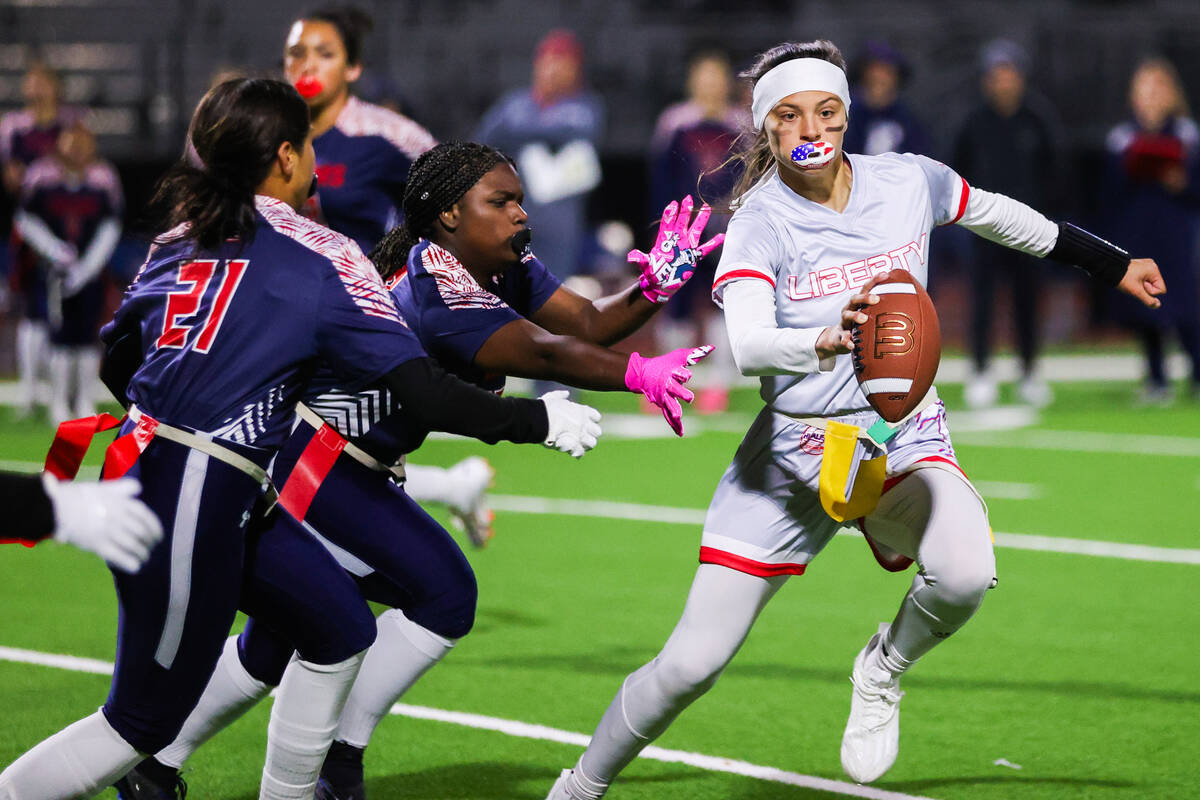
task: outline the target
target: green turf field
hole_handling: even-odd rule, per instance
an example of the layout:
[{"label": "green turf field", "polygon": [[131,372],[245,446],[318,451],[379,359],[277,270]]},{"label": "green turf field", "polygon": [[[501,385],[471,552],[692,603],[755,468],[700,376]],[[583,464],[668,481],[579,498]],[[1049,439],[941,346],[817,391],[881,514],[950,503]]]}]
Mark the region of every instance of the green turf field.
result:
[{"label": "green turf field", "polygon": [[[1011,431],[965,431],[955,438],[963,467],[986,491],[996,532],[1154,546],[1190,555],[1192,564],[998,548],[999,584],[971,623],[906,676],[899,762],[876,786],[900,796],[986,800],[1033,798],[1200,798],[1200,592],[1200,525],[1200,403],[1183,401],[1168,409],[1131,410],[1132,384],[1058,385],[1058,399],[1034,427]],[[480,581],[477,629],[403,700],[409,705],[464,712],[589,735],[623,677],[656,654],[679,615],[696,563],[699,525],[612,518],[640,515],[635,507],[589,506],[603,515],[499,512],[496,539],[486,551],[469,553]],[[658,745],[841,782],[838,748],[848,706],[850,662],[880,621],[890,619],[912,576],[883,573],[860,538],[843,535],[776,597],[717,687],[683,714]],[[469,453],[485,451],[498,469],[495,492],[511,505],[521,498],[585,499],[703,510],[757,400],[745,392],[727,419],[707,419],[706,431],[679,441],[612,437],[579,463],[540,449],[431,440],[420,452],[425,463],[448,464]],[[368,754],[368,789],[372,798],[542,798],[560,769],[575,762],[581,747],[455,724],[395,716],[384,721]],[[95,558],[48,543],[33,549],[0,547],[0,646],[112,661],[115,635],[115,599],[107,571]],[[105,676],[0,660],[0,765],[100,705],[108,688]],[[836,793],[639,758],[609,793],[614,800],[828,798]],[[269,705],[265,703],[199,752],[187,774],[193,798],[256,798]],[[39,460],[50,438],[48,426],[16,423],[0,408],[0,457],[6,465]],[[636,403],[624,396],[604,402],[611,412],[633,412]],[[954,391],[946,391],[955,429]]]}]

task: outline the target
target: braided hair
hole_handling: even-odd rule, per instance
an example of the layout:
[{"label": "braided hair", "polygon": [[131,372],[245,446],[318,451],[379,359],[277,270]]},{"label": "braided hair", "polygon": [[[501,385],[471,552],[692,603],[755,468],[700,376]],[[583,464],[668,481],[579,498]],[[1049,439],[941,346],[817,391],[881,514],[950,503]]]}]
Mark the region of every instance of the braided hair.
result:
[{"label": "braided hair", "polygon": [[489,146],[472,142],[446,142],[438,145],[418,157],[410,168],[402,202],[404,222],[388,232],[369,255],[382,277],[386,279],[405,266],[410,249],[422,238],[430,238],[438,216],[456,203],[490,170],[501,164],[515,165],[510,157]]}]

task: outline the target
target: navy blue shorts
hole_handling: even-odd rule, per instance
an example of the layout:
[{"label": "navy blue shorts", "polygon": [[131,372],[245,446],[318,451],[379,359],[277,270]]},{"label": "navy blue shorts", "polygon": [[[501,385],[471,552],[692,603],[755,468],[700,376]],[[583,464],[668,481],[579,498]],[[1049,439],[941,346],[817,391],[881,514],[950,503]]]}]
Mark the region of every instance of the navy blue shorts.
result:
[{"label": "navy blue shorts", "polygon": [[[339,458],[314,497],[303,524],[281,511],[257,546],[281,550],[275,541],[297,541],[307,529],[316,532],[355,578],[358,596],[402,610],[410,620],[441,636],[458,639],[468,633],[474,622],[478,588],[469,562],[451,535],[384,473],[376,472],[343,455]],[[283,611],[305,601],[301,596],[317,588],[287,559],[253,557],[253,572],[246,577],[249,585],[274,587],[275,601],[258,609],[239,642],[243,663],[253,676],[264,682],[276,685],[294,649],[303,654],[309,634]],[[281,487],[314,431],[302,424],[277,457],[272,470],[277,485]],[[357,617],[340,620],[344,629],[351,632],[360,624]]]}]

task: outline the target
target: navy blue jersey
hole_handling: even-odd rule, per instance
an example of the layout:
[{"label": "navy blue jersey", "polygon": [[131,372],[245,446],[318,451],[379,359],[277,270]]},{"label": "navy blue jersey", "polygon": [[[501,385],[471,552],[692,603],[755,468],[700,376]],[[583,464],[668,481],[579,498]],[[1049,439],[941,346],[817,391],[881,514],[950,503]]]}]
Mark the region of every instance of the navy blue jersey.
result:
[{"label": "navy blue jersey", "polygon": [[73,247],[77,253],[82,254],[86,251],[102,221],[109,218],[120,218],[123,212],[123,200],[119,180],[113,167],[105,161],[94,161],[80,174],[68,171],[56,157],[50,156],[34,161],[28,168],[23,178],[19,203],[20,209],[38,217],[60,241]]},{"label": "navy blue jersey", "polygon": [[[476,369],[472,360],[485,341],[503,325],[537,312],[562,283],[535,257],[529,255],[521,264],[493,279],[486,289],[480,286],[453,255],[439,246],[424,239],[411,250],[405,271],[392,280],[392,293],[398,307],[428,355],[436,359],[443,368],[467,382],[498,393],[504,389],[505,376]],[[415,432],[382,386],[358,392],[346,391],[332,373],[324,371],[314,379],[305,402],[347,438],[384,463],[393,463],[420,444],[425,432]]]},{"label": "navy blue jersey", "polygon": [[402,321],[392,299],[371,264],[351,240],[301,216],[280,200],[257,196],[258,220],[254,238],[243,246],[233,241],[214,251],[196,253],[193,242],[155,245],[116,314],[101,334],[107,343],[132,332],[140,335],[144,361],[129,383],[128,397],[150,415],[168,423],[182,425],[238,443],[273,449],[282,443],[290,429],[295,406],[318,364],[329,365],[351,389],[376,381],[400,363],[425,355],[415,337]]},{"label": "navy blue jersey", "polygon": [[529,255],[520,264],[493,278],[486,287],[481,287],[460,262],[448,250],[423,239],[410,253],[405,272],[392,283],[392,292],[402,314],[428,353],[448,371],[485,389],[499,393],[504,389],[505,376],[486,372],[473,365],[475,354],[489,337],[508,322],[535,314],[562,284],[535,256]]},{"label": "navy blue jersey", "polygon": [[84,118],[85,112],[78,108],[64,106],[59,108],[57,115],[46,125],[39,126],[32,111],[25,109],[11,112],[0,118],[0,165],[14,162],[27,166],[36,160],[54,152],[59,136],[64,129]]},{"label": "navy blue jersey", "polygon": [[416,157],[437,144],[431,134],[417,123],[393,111],[367,103],[351,96],[331,129],[314,139],[319,192],[305,207],[303,213],[354,239],[364,252],[369,252],[401,218],[400,207],[409,169]]}]

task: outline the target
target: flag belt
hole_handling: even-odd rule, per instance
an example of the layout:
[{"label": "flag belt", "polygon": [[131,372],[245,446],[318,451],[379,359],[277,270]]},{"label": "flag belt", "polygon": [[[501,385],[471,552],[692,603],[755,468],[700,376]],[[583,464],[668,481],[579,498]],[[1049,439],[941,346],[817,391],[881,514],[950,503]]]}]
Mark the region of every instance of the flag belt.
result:
[{"label": "flag belt", "polygon": [[220,444],[207,435],[195,433],[161,422],[131,405],[125,417],[119,419],[107,413],[67,421],[60,424],[46,458],[45,470],[62,480],[71,480],[78,474],[83,458],[97,433],[117,428],[127,419],[135,423],[135,427],[127,433],[116,438],[105,450],[104,475],[106,479],[120,478],[128,471],[155,438],[161,438],[201,452],[244,473],[265,489],[269,500],[273,501],[275,492],[265,469],[244,456]]},{"label": "flag belt", "polygon": [[[819,497],[822,507],[830,517],[839,522],[865,517],[874,511],[882,494],[887,471],[886,443],[891,440],[905,423],[938,401],[936,389],[932,388],[912,411],[896,423],[889,423],[881,419],[866,428],[825,417],[802,417],[779,412],[799,422],[824,431],[824,443],[819,479]],[[883,453],[874,458],[860,460],[854,471],[856,447],[860,440]]]},{"label": "flag belt", "polygon": [[298,520],[303,521],[320,487],[336,462],[339,455],[344,454],[372,470],[387,474],[398,481],[403,481],[405,477],[403,457],[393,466],[386,465],[346,439],[313,410],[301,403],[296,406],[297,415],[302,421],[315,429],[316,433],[305,447],[279,493],[279,504]]}]

